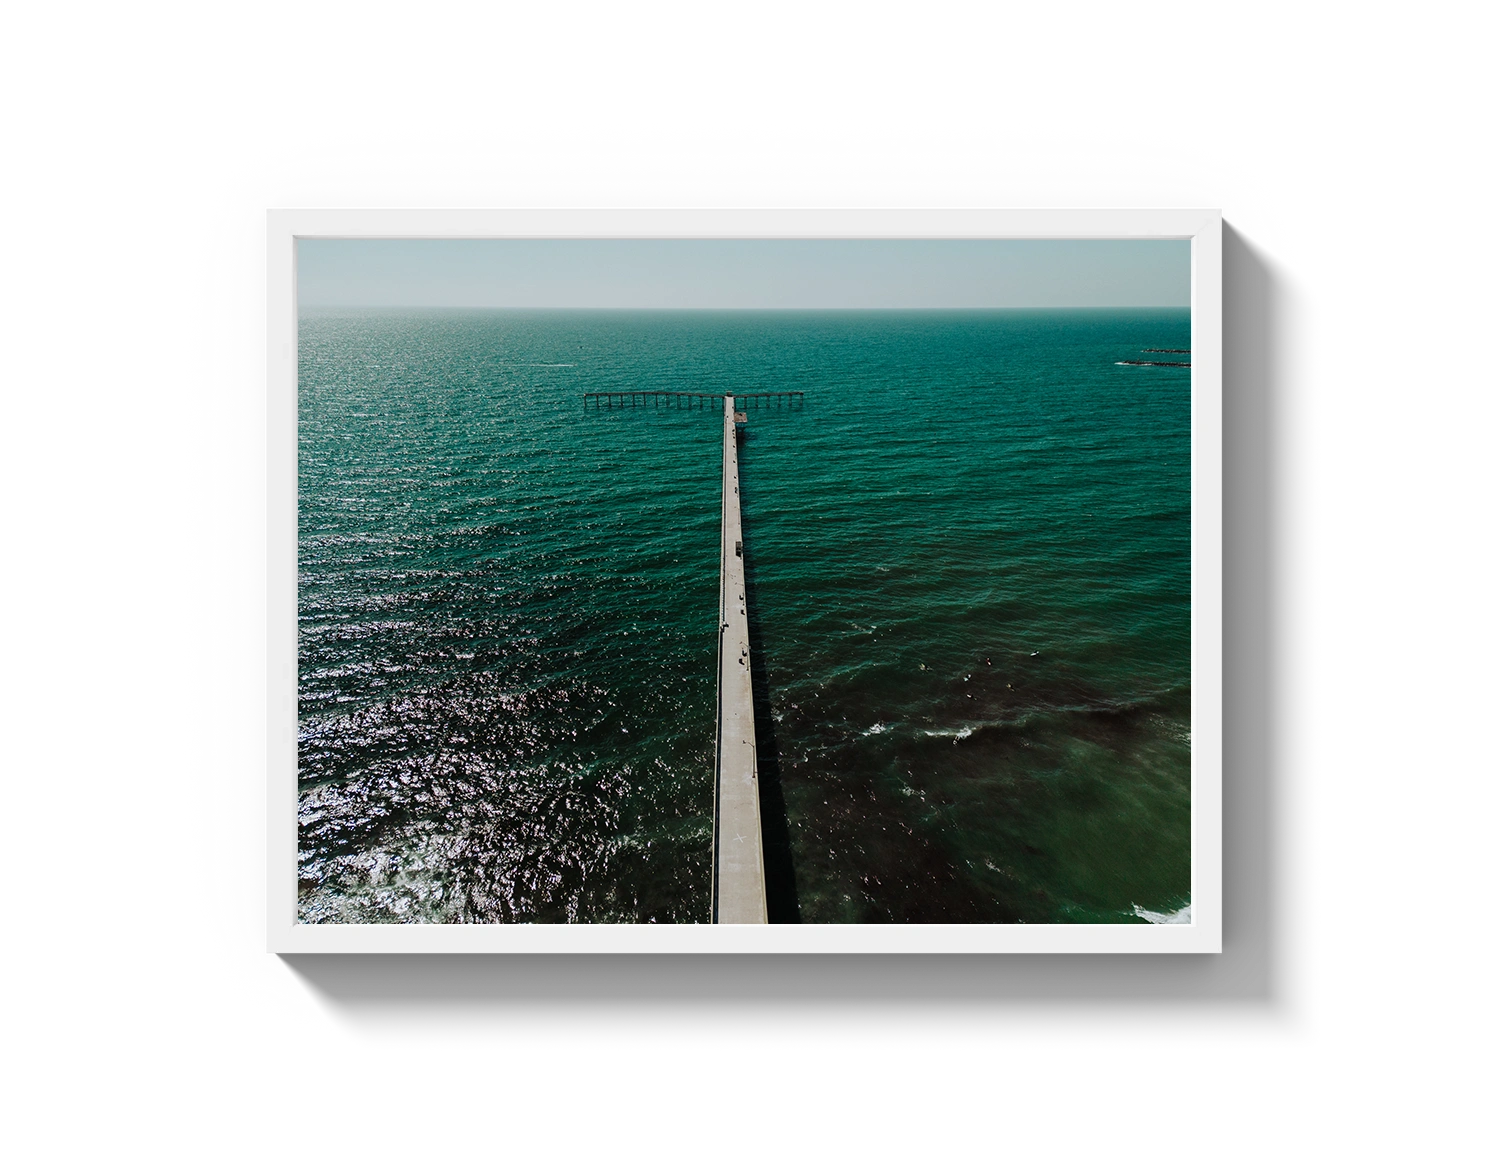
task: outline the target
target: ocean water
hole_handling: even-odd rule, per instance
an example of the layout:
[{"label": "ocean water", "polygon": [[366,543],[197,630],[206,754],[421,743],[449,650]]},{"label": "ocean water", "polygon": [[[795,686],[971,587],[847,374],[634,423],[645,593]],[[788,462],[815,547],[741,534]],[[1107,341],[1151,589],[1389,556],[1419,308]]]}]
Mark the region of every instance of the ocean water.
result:
[{"label": "ocean water", "polygon": [[747,407],[741,473],[770,908],[774,920],[813,922],[1153,922],[1179,915],[1190,902],[1190,369],[1116,364],[1191,344],[1187,311],[780,313],[306,311],[299,330],[299,914],[307,922],[706,921],[709,899],[721,416],[713,406],[586,407],[582,394],[607,390],[804,391],[800,405]]}]

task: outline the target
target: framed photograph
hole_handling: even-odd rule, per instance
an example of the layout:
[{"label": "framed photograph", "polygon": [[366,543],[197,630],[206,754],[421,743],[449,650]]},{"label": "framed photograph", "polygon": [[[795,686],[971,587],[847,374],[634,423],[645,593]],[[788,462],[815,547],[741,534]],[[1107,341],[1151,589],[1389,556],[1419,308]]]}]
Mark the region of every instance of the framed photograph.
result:
[{"label": "framed photograph", "polygon": [[1215,952],[1221,949],[1221,217],[1217,211],[272,211],[268,217],[268,947],[275,952]]}]

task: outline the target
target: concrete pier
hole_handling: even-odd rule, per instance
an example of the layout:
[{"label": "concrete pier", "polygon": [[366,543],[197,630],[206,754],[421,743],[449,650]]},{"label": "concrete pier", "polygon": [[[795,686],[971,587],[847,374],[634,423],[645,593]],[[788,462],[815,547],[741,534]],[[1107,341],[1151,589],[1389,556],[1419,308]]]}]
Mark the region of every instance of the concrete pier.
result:
[{"label": "concrete pier", "polygon": [[[592,405],[599,408],[670,405],[679,407],[710,408],[714,402],[720,401],[722,396],[697,391],[628,390],[583,393],[582,398],[585,407]],[[737,400],[747,405],[792,407],[802,405],[804,396],[802,391],[768,391],[743,393],[736,396]]]},{"label": "concrete pier", "polygon": [[723,486],[718,665],[718,707],[716,727],[713,838],[712,921],[716,923],[767,923],[767,915],[759,797],[741,523],[734,396],[723,397]]}]

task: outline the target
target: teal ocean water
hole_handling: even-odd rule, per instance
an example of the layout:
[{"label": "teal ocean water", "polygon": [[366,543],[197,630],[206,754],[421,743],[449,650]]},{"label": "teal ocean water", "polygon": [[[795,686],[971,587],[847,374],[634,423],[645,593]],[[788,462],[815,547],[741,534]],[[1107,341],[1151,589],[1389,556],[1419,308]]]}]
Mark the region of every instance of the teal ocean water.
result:
[{"label": "teal ocean water", "polygon": [[299,331],[299,895],[303,922],[706,921],[709,900],[721,422],[716,408],[586,408],[581,395],[602,390],[804,391],[802,405],[747,408],[741,475],[771,916],[805,922],[1140,922],[1190,904],[1189,369],[1116,363],[1188,358],[1147,352],[1190,347],[1187,311],[708,313],[305,311]]}]

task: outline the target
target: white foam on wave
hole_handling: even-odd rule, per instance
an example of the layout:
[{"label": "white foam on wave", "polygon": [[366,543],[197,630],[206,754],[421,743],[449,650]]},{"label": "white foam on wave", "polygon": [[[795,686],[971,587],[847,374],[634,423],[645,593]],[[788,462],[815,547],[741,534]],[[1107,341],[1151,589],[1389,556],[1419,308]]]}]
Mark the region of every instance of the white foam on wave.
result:
[{"label": "white foam on wave", "polygon": [[1137,917],[1154,924],[1192,924],[1192,907],[1191,903],[1172,913],[1161,913],[1145,909],[1138,905],[1133,905],[1133,910]]},{"label": "white foam on wave", "polygon": [[888,729],[888,725],[877,722],[868,729],[860,734],[863,738],[872,735],[881,733]]},{"label": "white foam on wave", "polygon": [[958,729],[942,729],[934,730],[924,729],[923,734],[932,737],[943,737],[961,740],[970,736],[975,728],[966,726]]},{"label": "white foam on wave", "polygon": [[1191,747],[1191,730],[1190,726],[1179,721],[1159,715],[1152,715],[1151,720],[1152,724],[1161,730],[1164,735],[1183,746]]}]

